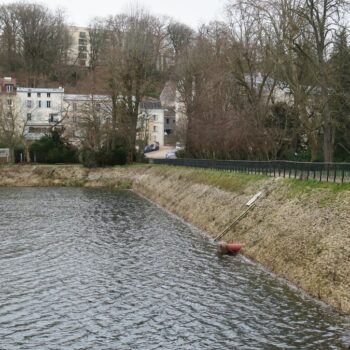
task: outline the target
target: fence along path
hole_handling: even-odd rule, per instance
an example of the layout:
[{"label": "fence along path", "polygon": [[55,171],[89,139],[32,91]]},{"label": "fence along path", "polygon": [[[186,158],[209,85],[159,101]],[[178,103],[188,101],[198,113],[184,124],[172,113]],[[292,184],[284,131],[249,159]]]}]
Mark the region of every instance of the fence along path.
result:
[{"label": "fence along path", "polygon": [[300,179],[307,180],[313,180],[338,183],[350,183],[350,163],[320,163],[304,162],[282,161],[247,161],[225,160],[188,159],[150,159],[148,163],[155,164],[160,164],[201,168],[255,174],[259,174],[269,176]]}]

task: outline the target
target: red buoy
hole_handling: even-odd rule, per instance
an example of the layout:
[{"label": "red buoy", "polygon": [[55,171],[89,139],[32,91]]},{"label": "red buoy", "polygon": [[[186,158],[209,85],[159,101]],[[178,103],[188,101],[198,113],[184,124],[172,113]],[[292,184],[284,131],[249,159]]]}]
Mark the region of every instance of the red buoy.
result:
[{"label": "red buoy", "polygon": [[235,254],[239,252],[244,246],[243,244],[239,243],[228,243],[223,242],[219,243],[219,251],[223,254]]}]

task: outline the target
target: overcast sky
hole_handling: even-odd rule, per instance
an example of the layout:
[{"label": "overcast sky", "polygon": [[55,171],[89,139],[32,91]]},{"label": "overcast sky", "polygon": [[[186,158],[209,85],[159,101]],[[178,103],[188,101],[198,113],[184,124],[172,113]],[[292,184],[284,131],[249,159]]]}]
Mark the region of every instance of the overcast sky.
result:
[{"label": "overcast sky", "polygon": [[[44,4],[53,9],[57,7],[64,8],[68,15],[68,23],[80,26],[87,26],[90,19],[96,16],[103,16],[114,15],[125,11],[130,3],[138,3],[144,6],[154,14],[165,15],[170,16],[196,29],[201,24],[211,20],[223,18],[223,10],[226,0],[144,0],[136,1],[114,0],[56,0],[36,1],[23,1],[26,2],[39,2]],[[0,3],[10,3],[14,1],[7,1],[0,1]]]}]

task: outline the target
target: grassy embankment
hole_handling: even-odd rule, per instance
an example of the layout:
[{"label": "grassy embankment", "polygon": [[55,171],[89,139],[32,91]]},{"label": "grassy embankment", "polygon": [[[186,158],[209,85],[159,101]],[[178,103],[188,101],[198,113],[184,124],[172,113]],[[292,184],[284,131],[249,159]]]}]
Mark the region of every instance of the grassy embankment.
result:
[{"label": "grassy embankment", "polygon": [[246,203],[253,195],[262,190],[266,193],[265,197],[258,201],[257,206],[224,238],[228,241],[243,242],[245,246],[245,254],[263,265],[276,274],[289,280],[303,289],[313,296],[326,302],[342,312],[350,313],[350,185],[329,184],[306,181],[268,178],[261,176],[204,170],[163,167],[156,167],[144,173],[139,181],[134,184],[135,190],[156,202],[188,221],[207,231],[214,237],[219,233],[246,209]]},{"label": "grassy embankment", "polygon": [[224,240],[244,242],[245,246],[244,254],[259,262],[278,275],[286,278],[312,295],[328,303],[342,312],[350,313],[350,184],[339,185],[308,181],[275,179],[262,176],[206,170],[164,166],[134,165],[133,166],[98,169],[86,169],[79,166],[0,166],[0,185],[13,186],[75,186],[121,188],[132,188],[139,193],[209,233],[214,237],[220,232],[245,210],[247,201],[259,191],[263,190],[265,195],[244,219],[228,233]]}]

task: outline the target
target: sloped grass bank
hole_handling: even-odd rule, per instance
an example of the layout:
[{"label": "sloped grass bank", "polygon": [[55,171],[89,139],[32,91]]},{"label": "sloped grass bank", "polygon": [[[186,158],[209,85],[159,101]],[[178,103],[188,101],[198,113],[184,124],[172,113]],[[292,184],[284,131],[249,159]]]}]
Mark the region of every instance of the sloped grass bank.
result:
[{"label": "sloped grass bank", "polygon": [[124,188],[131,188],[215,237],[246,209],[246,202],[259,191],[263,191],[266,195],[258,201],[256,207],[226,236],[224,240],[244,243],[246,255],[262,264],[276,274],[289,280],[313,296],[326,302],[341,312],[350,313],[350,186],[293,180],[276,179],[253,175],[207,170],[162,166],[140,165],[89,170],[78,166],[0,166],[0,186],[74,186]]},{"label": "sloped grass bank", "polygon": [[313,296],[322,300],[344,313],[350,313],[350,185],[342,185],[268,178],[260,176],[230,173],[206,170],[163,167],[157,167],[146,172],[133,184],[136,190],[181,217],[208,232],[214,237],[217,235],[245,210],[247,201],[259,191],[264,191],[267,195],[257,202],[257,206],[224,238],[228,241],[245,243],[244,253],[249,257],[259,262],[276,274],[289,280]]}]

